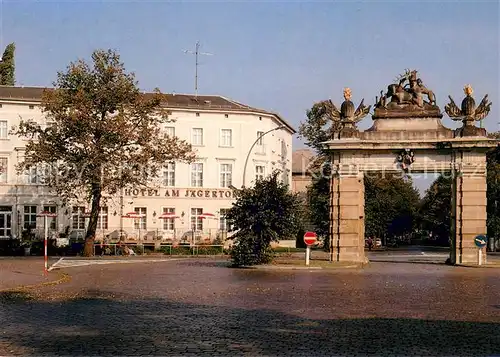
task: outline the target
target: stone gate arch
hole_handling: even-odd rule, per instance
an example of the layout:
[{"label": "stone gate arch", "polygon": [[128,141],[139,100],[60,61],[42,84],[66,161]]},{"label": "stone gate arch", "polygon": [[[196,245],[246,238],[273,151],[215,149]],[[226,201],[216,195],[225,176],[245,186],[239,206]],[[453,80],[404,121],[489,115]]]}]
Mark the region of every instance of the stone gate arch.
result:
[{"label": "stone gate arch", "polygon": [[425,87],[415,71],[408,71],[400,77],[399,83],[389,85],[386,92],[377,97],[372,118],[373,126],[365,131],[359,131],[355,124],[369,113],[370,106],[366,107],[363,102],[355,109],[349,88],[344,89],[344,100],[339,111],[333,104],[332,118],[339,121],[341,129],[331,140],[323,143],[330,156],[333,171],[330,181],[330,234],[331,260],[365,262],[364,243],[365,235],[364,214],[364,176],[373,172],[398,173],[450,173],[453,177],[451,240],[450,259],[453,264],[478,264],[478,253],[473,240],[479,234],[486,234],[486,152],[499,144],[497,140],[489,139],[485,129],[476,126],[475,122],[484,119],[490,111],[491,104],[486,97],[477,106],[473,98],[471,86],[467,85],[464,89],[466,95],[459,108],[450,96],[450,103],[445,106],[445,111],[451,118],[462,122],[462,127],[456,130],[446,128],[441,121],[443,115],[435,100],[433,92]]}]

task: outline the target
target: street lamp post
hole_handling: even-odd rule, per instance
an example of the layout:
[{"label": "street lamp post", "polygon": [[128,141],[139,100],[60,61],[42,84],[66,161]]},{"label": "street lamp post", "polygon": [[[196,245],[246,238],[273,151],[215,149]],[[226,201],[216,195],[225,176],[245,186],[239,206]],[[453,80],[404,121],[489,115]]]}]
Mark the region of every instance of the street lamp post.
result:
[{"label": "street lamp post", "polygon": [[245,187],[246,177],[246,170],[249,158],[253,148],[260,140],[262,138],[269,133],[283,128],[286,127],[283,125],[281,125],[277,127],[267,131],[260,135],[254,142],[250,148],[247,155],[244,166],[243,175],[243,182],[242,186],[243,188]]}]

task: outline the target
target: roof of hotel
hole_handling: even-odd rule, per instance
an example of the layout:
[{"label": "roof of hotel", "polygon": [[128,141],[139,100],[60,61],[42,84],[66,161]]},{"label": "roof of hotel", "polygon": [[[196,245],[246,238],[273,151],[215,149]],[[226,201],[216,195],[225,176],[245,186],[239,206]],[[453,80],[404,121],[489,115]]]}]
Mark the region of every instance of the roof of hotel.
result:
[{"label": "roof of hotel", "polygon": [[[242,112],[251,112],[265,114],[274,116],[294,133],[297,131],[278,114],[273,112],[249,106],[232,100],[223,96],[211,95],[201,95],[165,93],[167,108],[210,110]],[[44,90],[52,90],[52,88],[36,87],[24,87],[0,86],[0,100],[29,101],[37,102],[41,101]],[[153,93],[143,93],[147,95]]]}]

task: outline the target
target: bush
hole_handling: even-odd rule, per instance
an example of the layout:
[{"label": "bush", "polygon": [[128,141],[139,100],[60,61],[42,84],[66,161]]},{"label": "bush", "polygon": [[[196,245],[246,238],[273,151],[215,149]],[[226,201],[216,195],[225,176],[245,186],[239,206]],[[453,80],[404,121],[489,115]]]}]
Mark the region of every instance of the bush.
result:
[{"label": "bush", "polygon": [[197,246],[195,252],[193,252],[197,255],[219,255],[223,254],[223,248],[221,245],[220,247],[214,246]]},{"label": "bush", "polygon": [[269,244],[263,243],[257,237],[249,235],[238,237],[236,244],[232,248],[231,252],[230,252],[232,260],[234,266],[247,266],[270,263],[274,257],[274,253]]},{"label": "bush", "polygon": [[305,229],[302,228],[297,232],[296,237],[296,248],[305,248],[307,247],[304,241],[304,239]]},{"label": "bush", "polygon": [[191,251],[190,246],[182,246],[180,245],[176,247],[172,246],[161,246],[160,251],[167,255],[191,255]]},{"label": "bush", "polygon": [[5,256],[23,255],[24,253],[21,247],[21,242],[17,239],[11,239],[13,238],[6,240],[0,240],[0,255]]}]

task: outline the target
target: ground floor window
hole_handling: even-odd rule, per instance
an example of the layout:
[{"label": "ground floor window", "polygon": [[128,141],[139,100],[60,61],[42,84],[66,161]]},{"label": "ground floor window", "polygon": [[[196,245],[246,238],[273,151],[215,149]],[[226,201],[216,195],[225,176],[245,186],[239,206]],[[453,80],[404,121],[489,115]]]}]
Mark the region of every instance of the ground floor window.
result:
[{"label": "ground floor window", "polygon": [[12,207],[8,206],[0,206],[0,238],[7,238],[11,237],[12,219]]},{"label": "ground floor window", "polygon": [[[56,230],[57,228],[57,217],[47,217],[48,225],[50,230]],[[43,211],[47,211],[54,214],[57,214],[57,207],[54,205],[50,205],[46,206],[43,206]]]},{"label": "ground floor window", "polygon": [[85,229],[85,216],[84,218],[85,211],[85,207],[83,206],[73,206],[72,211],[72,228],[81,230]]},{"label": "ground floor window", "polygon": [[[173,218],[165,218],[167,219],[163,219],[163,230],[169,230],[173,231],[175,228],[175,219]],[[163,207],[163,213],[166,213],[175,214],[175,208],[171,207]]]},{"label": "ground floor window", "polygon": [[203,219],[201,216],[203,213],[203,208],[191,208],[191,225],[192,229],[196,231],[200,231],[203,230]]},{"label": "ground floor window", "polygon": [[225,208],[221,208],[219,214],[219,229],[223,231],[227,231],[228,229],[226,217],[226,215],[229,210],[230,209]]},{"label": "ground floor window", "polygon": [[105,207],[100,207],[98,219],[97,224],[97,229],[102,230],[107,230],[108,228],[108,207],[104,206]]},{"label": "ground floor window", "polygon": [[26,229],[32,229],[36,228],[37,212],[37,206],[33,205],[29,205],[31,206],[24,206],[24,213],[23,217],[24,227]]},{"label": "ground floor window", "polygon": [[135,218],[134,221],[134,229],[140,229],[145,230],[147,227],[147,208],[145,207],[136,207],[135,206],[134,211],[138,214],[142,216],[139,218]]}]

